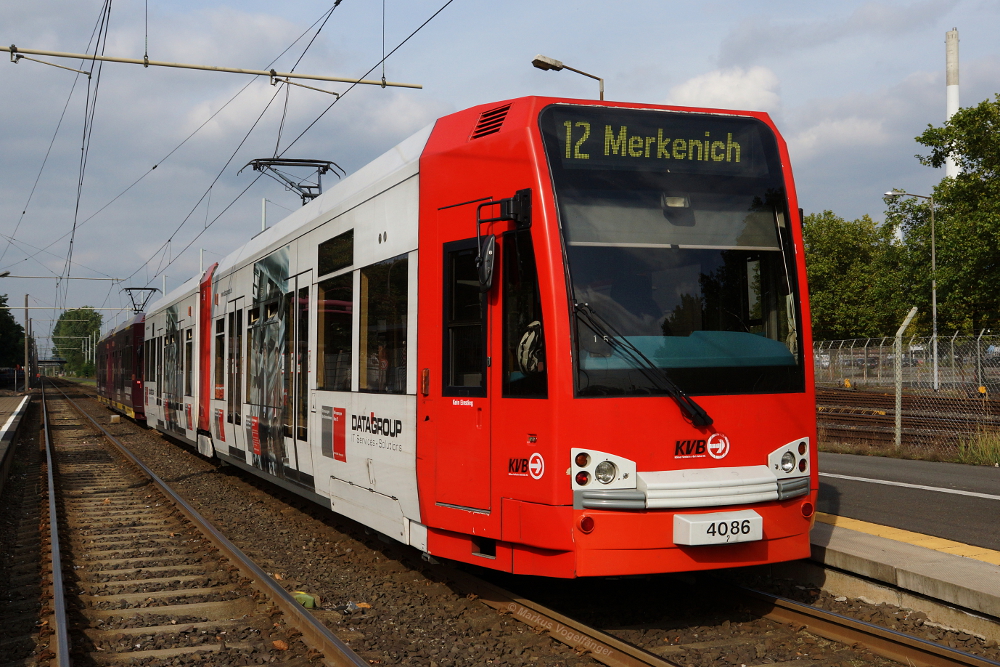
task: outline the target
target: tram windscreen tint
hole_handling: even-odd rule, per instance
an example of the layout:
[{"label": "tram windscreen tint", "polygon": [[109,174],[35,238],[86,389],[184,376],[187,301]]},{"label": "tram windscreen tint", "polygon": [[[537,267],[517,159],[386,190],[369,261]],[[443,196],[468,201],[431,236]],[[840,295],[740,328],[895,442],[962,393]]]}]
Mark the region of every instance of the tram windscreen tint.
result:
[{"label": "tram windscreen tint", "polygon": [[[767,125],[752,118],[677,112],[554,105],[544,109],[539,118],[554,186],[568,268],[571,304],[585,304],[594,317],[573,317],[576,330],[576,389],[579,396],[645,395],[663,392],[654,374],[662,372],[691,395],[803,392],[804,372],[800,351],[799,310],[790,219],[776,138]],[[610,336],[639,352],[656,372],[605,339]]]}]

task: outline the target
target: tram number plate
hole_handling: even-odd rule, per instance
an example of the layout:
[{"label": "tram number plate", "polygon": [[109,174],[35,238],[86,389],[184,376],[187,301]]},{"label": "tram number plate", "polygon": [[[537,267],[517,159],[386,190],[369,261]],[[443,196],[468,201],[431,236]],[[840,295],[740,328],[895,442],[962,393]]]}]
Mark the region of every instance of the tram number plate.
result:
[{"label": "tram number plate", "polygon": [[735,543],[761,540],[763,536],[763,521],[761,516],[753,510],[741,510],[743,511],[720,512],[701,514],[674,514],[674,543],[681,545],[709,545]]}]

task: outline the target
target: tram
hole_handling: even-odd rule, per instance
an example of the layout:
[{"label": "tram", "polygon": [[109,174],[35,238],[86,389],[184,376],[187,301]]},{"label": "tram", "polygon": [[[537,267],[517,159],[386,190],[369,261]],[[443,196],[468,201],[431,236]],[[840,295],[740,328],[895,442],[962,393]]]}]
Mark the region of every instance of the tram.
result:
[{"label": "tram", "polygon": [[817,489],[815,403],[801,219],[785,142],[765,113],[527,97],[472,108],[440,118],[150,306],[143,322],[143,408],[147,423],[208,455],[252,472],[430,555],[520,574],[565,577],[642,574],[754,565],[807,557]]},{"label": "tram", "polygon": [[99,400],[113,409],[140,421],[145,419],[144,408],[143,366],[144,340],[144,314],[138,313],[98,341],[95,357],[96,383]]}]

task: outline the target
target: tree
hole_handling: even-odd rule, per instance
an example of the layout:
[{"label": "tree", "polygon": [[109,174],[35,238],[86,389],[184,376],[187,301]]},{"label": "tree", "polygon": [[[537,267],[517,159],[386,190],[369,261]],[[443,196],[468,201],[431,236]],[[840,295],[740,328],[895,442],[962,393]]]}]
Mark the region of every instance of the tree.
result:
[{"label": "tree", "polygon": [[66,360],[66,369],[69,373],[80,376],[92,376],[94,372],[94,365],[86,358],[85,353],[87,341],[83,339],[100,331],[102,316],[90,307],[85,307],[66,311],[61,314],[54,328],[53,337],[53,350],[54,354]]},{"label": "tree", "polygon": [[[930,126],[915,140],[930,149],[929,155],[916,155],[922,164],[937,168],[944,165],[948,156],[953,158],[963,171],[955,178],[945,178],[934,188],[939,314],[939,330],[958,329],[971,333],[983,328],[1000,325],[1000,291],[996,287],[1000,280],[1000,93],[992,100],[986,100],[975,106],[961,109],[941,127]],[[930,237],[928,207],[912,201],[891,202],[887,217],[904,230],[909,253],[910,275],[921,284],[920,291],[930,292]]]},{"label": "tree", "polygon": [[849,222],[828,210],[820,214],[811,214],[805,217],[803,229],[811,313],[814,339],[821,340],[885,336],[896,330],[908,307],[900,284],[905,250],[896,238],[895,229],[891,224],[878,225],[867,215]]},{"label": "tree", "polygon": [[17,365],[23,365],[24,357],[24,327],[17,323],[12,315],[7,303],[8,295],[0,295],[0,367],[13,367]]}]

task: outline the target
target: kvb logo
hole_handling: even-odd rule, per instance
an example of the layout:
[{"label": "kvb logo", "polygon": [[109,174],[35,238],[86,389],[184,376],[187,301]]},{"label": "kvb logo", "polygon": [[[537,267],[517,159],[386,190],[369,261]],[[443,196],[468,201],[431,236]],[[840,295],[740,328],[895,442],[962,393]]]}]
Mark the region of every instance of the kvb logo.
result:
[{"label": "kvb logo", "polygon": [[718,459],[722,459],[729,453],[730,447],[730,443],[726,435],[719,433],[714,433],[709,438],[707,442],[707,453],[713,458]]},{"label": "kvb logo", "polygon": [[674,458],[704,458],[706,455],[706,440],[700,439],[698,440],[677,440],[675,443],[675,449]]},{"label": "kvb logo", "polygon": [[540,479],[544,474],[544,460],[540,453],[535,452],[530,458],[510,458],[508,462],[508,475],[515,476],[529,476],[534,479]]}]

